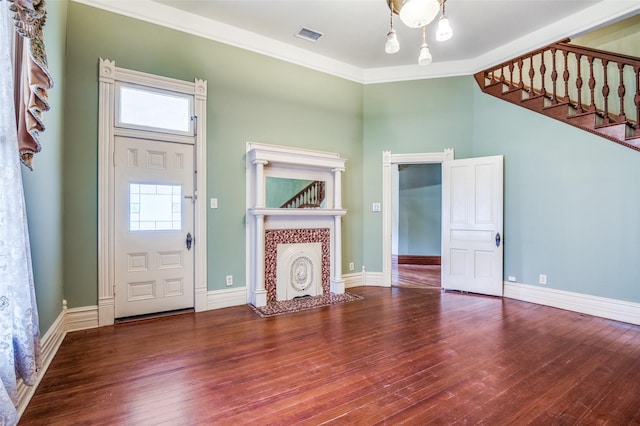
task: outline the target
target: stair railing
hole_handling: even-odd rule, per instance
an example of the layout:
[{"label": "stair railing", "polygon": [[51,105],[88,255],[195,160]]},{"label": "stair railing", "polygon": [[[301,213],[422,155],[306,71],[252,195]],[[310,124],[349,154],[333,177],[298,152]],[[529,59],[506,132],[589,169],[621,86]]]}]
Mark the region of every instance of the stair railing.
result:
[{"label": "stair railing", "polygon": [[280,208],[320,208],[325,198],[325,181],[313,181],[281,206]]},{"label": "stair railing", "polygon": [[572,114],[578,115],[593,113],[599,118],[596,125],[601,126],[617,123],[625,123],[626,127],[623,138],[640,138],[640,62],[640,58],[570,44],[566,39],[502,63],[476,74],[476,79],[484,92],[488,85],[499,85],[506,89],[501,95],[509,91],[527,91],[529,99],[543,98],[546,106],[566,104],[573,108]]}]

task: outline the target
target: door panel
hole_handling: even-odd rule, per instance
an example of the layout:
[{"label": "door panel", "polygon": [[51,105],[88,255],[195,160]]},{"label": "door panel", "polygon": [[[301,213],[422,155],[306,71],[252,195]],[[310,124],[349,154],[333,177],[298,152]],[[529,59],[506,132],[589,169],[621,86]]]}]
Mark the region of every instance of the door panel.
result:
[{"label": "door panel", "polygon": [[185,241],[188,233],[194,234],[193,223],[193,145],[123,137],[115,137],[115,144],[115,257],[115,318],[194,307],[194,248],[187,250]]},{"label": "door panel", "polygon": [[[449,161],[443,162],[442,268],[442,289],[457,290],[499,296],[503,295],[503,249],[502,245],[503,221],[503,156],[495,156]],[[496,244],[496,235],[500,235],[500,243]]]}]

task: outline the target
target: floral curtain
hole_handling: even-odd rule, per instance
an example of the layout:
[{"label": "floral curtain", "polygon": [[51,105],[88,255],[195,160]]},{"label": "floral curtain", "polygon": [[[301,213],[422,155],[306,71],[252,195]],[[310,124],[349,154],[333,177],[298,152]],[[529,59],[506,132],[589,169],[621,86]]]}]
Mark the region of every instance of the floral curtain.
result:
[{"label": "floral curtain", "polygon": [[[36,149],[19,147],[16,118],[21,115],[14,110],[14,77],[11,50],[14,28],[23,29],[23,36],[31,34],[34,27],[29,23],[36,14],[30,12],[34,5],[29,0],[15,0],[14,4],[4,0],[0,0],[0,425],[15,425],[19,419],[16,411],[17,397],[17,383],[21,378],[27,386],[34,384],[40,363],[40,338],[28,233],[19,152],[32,155],[39,150],[36,132],[44,130],[43,126],[37,130],[38,125],[27,131],[32,137],[35,132]],[[46,90],[39,87],[32,87],[36,97],[35,105],[46,98]],[[13,17],[22,14],[26,17],[27,26],[14,25]],[[25,38],[29,52],[33,52],[32,38]],[[36,122],[45,108],[35,112]],[[24,123],[32,120],[28,117]]]}]

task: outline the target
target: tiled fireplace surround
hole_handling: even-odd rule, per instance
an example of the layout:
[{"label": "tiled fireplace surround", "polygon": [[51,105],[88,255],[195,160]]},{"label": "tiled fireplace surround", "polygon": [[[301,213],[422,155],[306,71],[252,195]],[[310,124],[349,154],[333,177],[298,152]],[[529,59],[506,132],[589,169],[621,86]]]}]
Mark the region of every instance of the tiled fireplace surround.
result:
[{"label": "tiled fireplace surround", "polygon": [[[249,287],[248,302],[258,307],[277,301],[278,265],[278,245],[286,244],[321,243],[321,290],[317,293],[323,295],[344,293],[344,281],[341,275],[341,221],[346,212],[341,206],[341,174],[344,170],[345,159],[340,158],[338,154],[247,142],[247,274]],[[268,176],[325,181],[326,195],[325,208],[293,209],[265,208],[265,178]]]},{"label": "tiled fireplace surround", "polygon": [[321,280],[322,294],[329,294],[330,290],[330,273],[331,269],[330,258],[330,229],[326,228],[308,228],[304,229],[281,229],[267,230],[265,233],[265,288],[267,292],[267,304],[277,300],[276,292],[277,288],[277,271],[278,245],[283,244],[321,243],[322,247],[321,272]]}]

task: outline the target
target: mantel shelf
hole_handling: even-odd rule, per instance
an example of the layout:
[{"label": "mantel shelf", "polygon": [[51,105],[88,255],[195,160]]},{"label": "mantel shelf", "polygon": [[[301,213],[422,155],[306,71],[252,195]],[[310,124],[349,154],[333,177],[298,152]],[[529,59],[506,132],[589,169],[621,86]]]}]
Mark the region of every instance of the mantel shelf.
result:
[{"label": "mantel shelf", "polygon": [[279,167],[301,167],[325,169],[330,171],[334,169],[344,170],[346,159],[342,158],[336,153],[278,146],[249,142],[247,145],[247,159],[251,162],[263,162],[272,166]]},{"label": "mantel shelf", "polygon": [[343,216],[347,213],[347,209],[316,209],[312,208],[308,209],[300,208],[302,209],[290,209],[268,208],[250,208],[249,211],[252,215],[256,216],[260,215],[267,216],[299,217],[324,216]]}]

